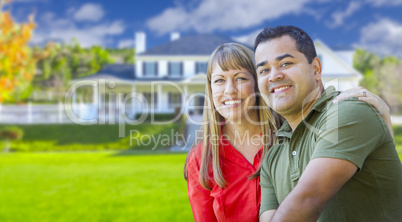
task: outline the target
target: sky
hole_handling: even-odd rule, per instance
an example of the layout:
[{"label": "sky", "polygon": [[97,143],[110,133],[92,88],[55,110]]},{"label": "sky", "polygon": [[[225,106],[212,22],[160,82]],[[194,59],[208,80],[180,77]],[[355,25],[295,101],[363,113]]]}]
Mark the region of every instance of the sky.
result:
[{"label": "sky", "polygon": [[85,47],[96,45],[113,48],[135,47],[134,33],[141,31],[146,33],[147,49],[160,45],[169,41],[171,32],[179,32],[181,36],[202,33],[211,33],[231,37],[236,40],[252,45],[255,37],[265,26],[290,25],[298,26],[306,31],[314,40],[319,39],[332,48],[363,48],[381,56],[392,55],[402,58],[402,0],[354,0],[350,1],[342,0],[186,0],[107,0],[71,0],[67,1],[55,0],[14,0],[12,4],[7,5],[3,10],[9,10],[16,21],[21,22],[26,22],[29,14],[35,13],[35,21],[37,25],[31,43],[42,45],[48,41],[69,42],[74,37]]}]

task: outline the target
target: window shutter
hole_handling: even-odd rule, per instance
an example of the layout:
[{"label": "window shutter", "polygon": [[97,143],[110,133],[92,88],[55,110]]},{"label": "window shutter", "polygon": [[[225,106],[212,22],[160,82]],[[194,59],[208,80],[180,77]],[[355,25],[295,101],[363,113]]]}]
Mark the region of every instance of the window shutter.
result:
[{"label": "window shutter", "polygon": [[171,69],[172,71],[171,66],[172,65],[171,62],[168,62],[168,75],[171,75],[172,73]]},{"label": "window shutter", "polygon": [[158,76],[158,62],[155,62],[155,76]]},{"label": "window shutter", "polygon": [[196,62],[195,67],[195,74],[199,73],[199,62]]},{"label": "window shutter", "polygon": [[143,62],[142,65],[142,73],[144,77],[146,74],[146,62]]},{"label": "window shutter", "polygon": [[180,75],[183,76],[183,62],[180,62]]}]

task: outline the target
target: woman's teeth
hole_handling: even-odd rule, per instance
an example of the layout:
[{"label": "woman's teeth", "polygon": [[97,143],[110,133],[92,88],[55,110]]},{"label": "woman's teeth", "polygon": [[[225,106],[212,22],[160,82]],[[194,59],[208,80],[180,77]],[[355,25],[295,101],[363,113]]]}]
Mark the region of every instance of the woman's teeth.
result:
[{"label": "woman's teeth", "polygon": [[230,101],[225,101],[224,104],[226,105],[230,105],[237,104],[241,103],[241,100],[228,100]]}]

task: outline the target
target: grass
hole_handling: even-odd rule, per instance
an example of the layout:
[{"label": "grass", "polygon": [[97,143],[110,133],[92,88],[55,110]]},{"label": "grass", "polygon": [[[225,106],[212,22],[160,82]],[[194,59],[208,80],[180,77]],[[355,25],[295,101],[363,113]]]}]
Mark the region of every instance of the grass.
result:
[{"label": "grass", "polygon": [[192,215],[186,191],[186,183],[182,175],[182,169],[186,154],[140,155],[121,155],[117,152],[81,152],[79,153],[13,153],[0,155],[0,221],[47,221],[51,222],[60,221],[83,221],[87,222],[96,221],[192,221]]},{"label": "grass", "polygon": [[[11,144],[11,150],[16,151],[24,151],[28,152],[37,151],[66,151],[89,150],[113,150],[136,149],[150,150],[155,147],[162,148],[171,146],[166,144],[174,143],[173,133],[178,131],[179,124],[175,123],[163,125],[152,125],[148,123],[139,125],[125,125],[124,129],[120,130],[118,125],[79,125],[75,124],[51,125],[19,125],[18,127],[22,129],[24,133],[23,139],[19,141],[13,141]],[[152,140],[150,136],[166,135],[167,140],[161,140],[166,137],[160,137],[160,140]],[[124,133],[125,137],[119,137],[120,132]]]},{"label": "grass", "polygon": [[[88,222],[103,221],[138,221],[142,222],[153,221],[193,221],[191,210],[186,191],[186,184],[182,175],[182,169],[186,154],[171,154],[153,151],[142,154],[122,152],[91,152],[69,153],[18,153],[0,154],[0,221],[20,222],[59,222],[82,221]],[[402,154],[398,155],[402,160]]]},{"label": "grass", "polygon": [[[28,153],[21,152],[4,154],[0,154],[0,221],[48,222],[96,221],[192,221],[192,215],[186,191],[186,184],[182,175],[182,169],[186,154],[171,154],[145,149],[141,149],[134,152],[122,151],[43,153],[36,152]],[[119,142],[117,126],[100,126],[104,129],[97,129],[85,126],[75,127],[63,125],[51,125],[43,128],[39,127],[22,126],[26,134],[23,142],[42,141],[57,139],[56,146],[62,147],[79,143],[83,146],[102,146]],[[396,147],[402,160],[402,126],[394,127]],[[87,137],[79,136],[85,132]],[[147,128],[155,132],[155,128]],[[98,141],[94,145],[92,141]],[[140,127],[151,127],[144,125]]]},{"label": "grass", "polygon": [[393,126],[394,133],[394,137],[396,148],[399,154],[402,154],[402,125],[397,125],[399,126]]}]

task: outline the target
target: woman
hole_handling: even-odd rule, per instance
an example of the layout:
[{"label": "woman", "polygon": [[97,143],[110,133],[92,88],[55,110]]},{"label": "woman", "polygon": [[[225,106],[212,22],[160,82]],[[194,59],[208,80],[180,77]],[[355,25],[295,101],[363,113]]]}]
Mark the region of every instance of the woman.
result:
[{"label": "woman", "polygon": [[[262,98],[258,96],[257,79],[253,58],[253,52],[248,48],[239,44],[229,43],[218,47],[210,56],[207,69],[206,96],[203,117],[202,141],[196,141],[189,153],[185,164],[184,173],[188,186],[188,193],[195,221],[258,221],[258,213],[260,202],[259,169],[260,161],[266,149],[274,144],[276,127],[282,123],[282,119],[275,115],[266,105]],[[383,113],[383,117],[390,127],[389,109],[383,101],[373,94],[366,92],[370,99],[362,98],[372,104]],[[359,88],[340,95],[339,100],[352,96],[362,95],[364,88]],[[262,149],[265,143],[266,148]]]}]

